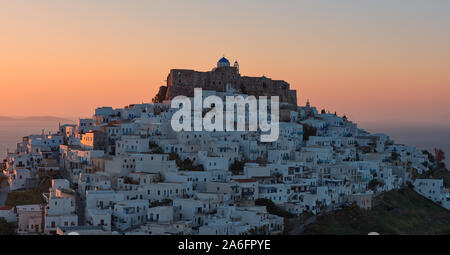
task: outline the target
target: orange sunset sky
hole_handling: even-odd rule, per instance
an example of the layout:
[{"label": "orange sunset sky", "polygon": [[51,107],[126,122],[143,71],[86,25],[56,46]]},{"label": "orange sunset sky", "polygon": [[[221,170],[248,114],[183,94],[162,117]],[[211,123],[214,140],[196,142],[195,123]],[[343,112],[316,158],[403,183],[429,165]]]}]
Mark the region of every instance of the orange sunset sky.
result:
[{"label": "orange sunset sky", "polygon": [[205,71],[212,69],[223,54],[232,62],[239,60],[241,75],[266,77],[286,80],[298,93],[298,103],[304,105],[307,98],[315,106],[346,115],[354,121],[388,121],[450,125],[450,1],[350,1],[346,0],[338,1],[178,1],[96,0],[88,1],[0,0],[0,116],[25,116],[48,115],[72,118],[92,116],[95,107],[104,106],[122,107],[133,103],[150,102],[172,68],[185,68]]}]

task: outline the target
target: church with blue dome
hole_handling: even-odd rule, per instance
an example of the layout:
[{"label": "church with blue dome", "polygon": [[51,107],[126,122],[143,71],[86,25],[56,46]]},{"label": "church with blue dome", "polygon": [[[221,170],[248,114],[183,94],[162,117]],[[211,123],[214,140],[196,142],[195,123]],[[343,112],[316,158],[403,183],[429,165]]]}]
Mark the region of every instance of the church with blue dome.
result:
[{"label": "church with blue dome", "polygon": [[[217,63],[217,68],[227,67],[231,67],[231,65],[228,59],[224,57],[222,57]],[[236,68],[237,71],[239,71],[239,65],[237,61],[235,61],[233,67]]]},{"label": "church with blue dome", "polygon": [[230,63],[229,60],[224,57],[222,57],[217,63],[217,67],[230,67]]}]

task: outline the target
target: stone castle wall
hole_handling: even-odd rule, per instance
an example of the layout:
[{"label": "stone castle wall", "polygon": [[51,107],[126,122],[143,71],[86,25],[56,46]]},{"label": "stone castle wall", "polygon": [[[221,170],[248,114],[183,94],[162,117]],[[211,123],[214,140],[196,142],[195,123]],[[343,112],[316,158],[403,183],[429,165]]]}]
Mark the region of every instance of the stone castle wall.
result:
[{"label": "stone castle wall", "polygon": [[192,97],[194,94],[194,88],[201,88],[205,90],[212,90],[220,92],[224,92],[227,88],[227,84],[234,89],[246,94],[257,96],[280,96],[280,102],[284,102],[297,105],[297,96],[295,90],[290,90],[290,85],[286,82],[282,80],[274,80],[263,77],[253,77],[241,76],[236,67],[219,67],[207,72],[201,72],[192,70],[180,69],[172,69],[167,78],[167,86],[162,86],[154,99],[155,102],[161,102],[164,100],[170,100],[176,96],[181,95]]}]

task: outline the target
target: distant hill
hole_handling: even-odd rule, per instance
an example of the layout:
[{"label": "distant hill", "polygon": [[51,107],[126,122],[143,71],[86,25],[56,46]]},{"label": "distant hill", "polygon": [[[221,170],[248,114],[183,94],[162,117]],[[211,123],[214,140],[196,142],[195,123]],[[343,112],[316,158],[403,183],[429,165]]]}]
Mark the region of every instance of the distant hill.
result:
[{"label": "distant hill", "polygon": [[18,119],[6,116],[0,116],[0,121],[9,121],[16,120]]},{"label": "distant hill", "polygon": [[73,122],[73,120],[63,118],[59,117],[51,116],[39,116],[21,117],[22,118],[16,117],[0,116],[0,121],[54,121],[69,122]]},{"label": "distant hill", "polygon": [[49,116],[34,116],[30,117],[26,117],[21,120],[39,121],[60,121],[71,122],[72,120],[67,119],[59,117]]},{"label": "distant hill", "polygon": [[450,234],[450,211],[445,209],[431,201],[423,197],[411,189],[402,189],[387,192],[378,196],[374,199],[374,208],[370,211],[366,211],[354,206],[342,210],[329,213],[318,217],[316,221],[305,228],[304,234],[309,234],[313,235],[322,234],[359,234],[366,235],[370,232],[377,232],[382,235],[399,234]]}]

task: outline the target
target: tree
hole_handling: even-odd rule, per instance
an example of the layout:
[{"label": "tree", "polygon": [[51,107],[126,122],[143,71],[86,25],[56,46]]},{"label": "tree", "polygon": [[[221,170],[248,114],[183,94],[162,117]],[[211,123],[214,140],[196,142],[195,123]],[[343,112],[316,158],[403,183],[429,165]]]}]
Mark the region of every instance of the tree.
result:
[{"label": "tree", "polygon": [[149,206],[150,208],[154,207],[163,206],[169,206],[173,204],[173,201],[170,199],[164,199],[161,201],[155,201],[151,202]]},{"label": "tree", "polygon": [[306,124],[302,124],[303,126],[303,141],[308,141],[310,136],[315,136],[317,132],[317,128],[314,127],[310,125]]},{"label": "tree", "polygon": [[401,156],[396,152],[392,152],[391,155],[392,160],[396,161],[397,159],[398,161],[398,157]]},{"label": "tree", "polygon": [[427,155],[428,156],[428,160],[431,162],[434,162],[435,161],[434,157],[430,152],[426,150],[422,150],[422,153]]},{"label": "tree", "polygon": [[204,171],[204,169],[203,165],[194,165],[194,163],[191,159],[187,158],[185,160],[181,160],[178,154],[173,152],[169,154],[169,160],[175,160],[176,165],[182,170],[193,171]]},{"label": "tree", "polygon": [[164,150],[158,145],[155,143],[151,141],[149,143],[149,147],[151,151],[152,154],[164,154]]},{"label": "tree", "polygon": [[242,173],[243,173],[244,169],[245,161],[240,161],[236,159],[235,160],[229,167],[229,171],[231,171],[233,175],[238,175]]},{"label": "tree", "polygon": [[373,191],[376,192],[377,188],[380,184],[380,182],[376,179],[375,178],[371,180],[368,185],[368,188]]},{"label": "tree", "polygon": [[173,152],[172,151],[169,155],[169,160],[175,160],[176,165],[180,168],[182,167],[182,163],[183,163],[179,157],[179,155],[177,153]]},{"label": "tree", "polygon": [[435,159],[437,163],[441,163],[445,158],[445,154],[443,150],[438,148],[435,148]]},{"label": "tree", "polygon": [[276,172],[273,174],[274,179],[275,177],[276,183],[281,183],[282,181],[282,177],[284,176],[280,173]]},{"label": "tree", "polygon": [[186,158],[182,163],[180,168],[183,170],[192,171],[204,171],[204,169],[203,165],[194,165],[192,160],[191,160],[188,158]]},{"label": "tree", "polygon": [[149,143],[149,148],[152,149],[160,147],[155,143],[156,142],[151,141]]},{"label": "tree", "polygon": [[282,217],[295,217],[295,215],[276,205],[273,201],[269,199],[262,198],[260,199],[256,199],[255,201],[255,205],[260,206],[266,206],[267,211],[269,214],[273,214]]},{"label": "tree", "polygon": [[159,147],[155,149],[152,149],[151,153],[154,154],[164,154],[164,152],[162,148]]}]

